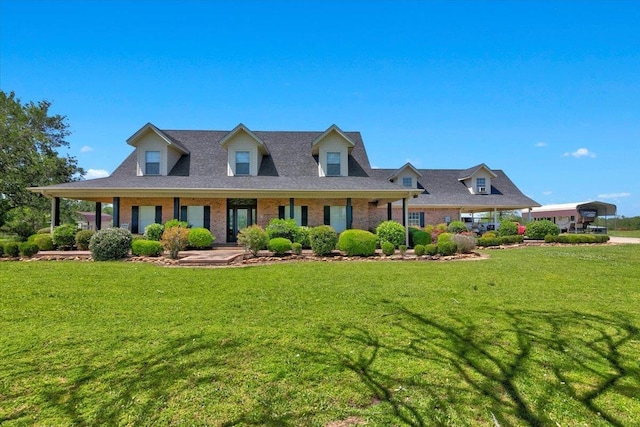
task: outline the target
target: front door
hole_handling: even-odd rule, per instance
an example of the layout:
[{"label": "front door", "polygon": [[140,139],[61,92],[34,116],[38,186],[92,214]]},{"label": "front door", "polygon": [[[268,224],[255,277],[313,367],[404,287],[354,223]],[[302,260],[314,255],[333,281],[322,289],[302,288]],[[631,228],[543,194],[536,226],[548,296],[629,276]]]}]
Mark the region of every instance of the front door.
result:
[{"label": "front door", "polygon": [[227,242],[236,242],[239,231],[251,225],[255,224],[256,220],[256,209],[257,201],[254,199],[228,199],[227,203],[228,207],[227,222]]}]

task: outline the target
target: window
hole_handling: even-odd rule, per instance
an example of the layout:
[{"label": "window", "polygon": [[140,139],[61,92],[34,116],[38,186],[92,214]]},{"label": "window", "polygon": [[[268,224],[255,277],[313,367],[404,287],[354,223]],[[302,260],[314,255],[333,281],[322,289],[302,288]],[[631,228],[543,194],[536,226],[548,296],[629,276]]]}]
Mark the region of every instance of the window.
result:
[{"label": "window", "polygon": [[486,193],[486,179],[484,178],[477,178],[476,181],[476,193]]},{"label": "window", "polygon": [[204,227],[204,206],[187,206],[187,216],[186,221],[193,227]]},{"label": "window", "polygon": [[408,223],[409,227],[421,227],[421,212],[409,212],[408,215]]},{"label": "window", "polygon": [[[294,208],[294,215],[293,219],[295,220],[297,226],[308,226],[308,206],[300,206],[296,205]],[[290,219],[290,206],[279,206],[279,219]]]},{"label": "window", "polygon": [[160,175],[160,151],[145,151],[145,175]]},{"label": "window", "polygon": [[346,206],[330,206],[330,225],[334,228],[337,233],[340,233],[346,229]]},{"label": "window", "polygon": [[403,177],[402,180],[402,185],[405,187],[409,187],[409,188],[413,187],[412,177]]},{"label": "window", "polygon": [[339,152],[327,152],[327,171],[326,176],[341,176],[341,157]]},{"label": "window", "polygon": [[138,217],[138,233],[144,233],[145,227],[156,222],[156,206],[139,206]]},{"label": "window", "polygon": [[250,175],[250,151],[236,151],[235,156],[236,167],[235,168],[235,175]]}]

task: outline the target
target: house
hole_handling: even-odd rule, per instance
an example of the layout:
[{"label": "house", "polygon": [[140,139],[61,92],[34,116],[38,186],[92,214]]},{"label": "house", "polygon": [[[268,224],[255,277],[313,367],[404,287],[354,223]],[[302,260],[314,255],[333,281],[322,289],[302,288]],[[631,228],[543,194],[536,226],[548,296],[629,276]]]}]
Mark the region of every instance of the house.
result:
[{"label": "house", "polygon": [[462,212],[529,208],[540,205],[521,193],[501,170],[492,170],[484,164],[463,170],[417,169],[409,163],[396,170],[371,168],[360,132],[344,132],[334,124],[324,131],[309,132],[293,131],[254,131],[241,124],[229,131],[163,130],[148,122],[126,141],[134,150],[109,177],[40,187],[30,189],[52,199],[53,225],[58,223],[60,197],[96,202],[96,211],[100,211],[102,203],[113,203],[113,226],[129,228],[133,233],[143,233],[146,226],[176,218],[211,230],[218,242],[235,242],[239,230],[251,224],[265,226],[273,218],[294,218],[298,224],[311,226],[329,224],[339,232],[348,228],[373,229],[382,221],[389,219],[416,226],[459,218]]},{"label": "house", "polygon": [[[587,201],[581,202],[547,205],[535,207],[529,210],[529,215],[532,220],[549,220],[555,223],[559,227],[562,232],[571,232],[584,231],[588,229],[597,217],[615,216],[617,209],[616,205],[599,201]],[[600,227],[595,227],[593,231],[607,231]]]},{"label": "house", "polygon": [[105,213],[101,213],[101,219],[97,221],[96,215],[97,216],[96,212],[77,212],[79,219],[78,223],[78,227],[83,230],[98,230],[97,224],[107,224],[112,219],[111,215]]}]

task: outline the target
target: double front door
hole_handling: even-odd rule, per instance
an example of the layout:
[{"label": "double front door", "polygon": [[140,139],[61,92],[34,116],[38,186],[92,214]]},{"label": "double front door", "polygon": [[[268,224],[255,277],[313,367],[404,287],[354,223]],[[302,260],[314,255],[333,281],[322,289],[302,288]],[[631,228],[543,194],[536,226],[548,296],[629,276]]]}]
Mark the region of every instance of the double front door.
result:
[{"label": "double front door", "polygon": [[227,199],[227,242],[236,242],[239,231],[246,227],[247,227],[256,223],[256,213],[257,201],[254,199]]}]

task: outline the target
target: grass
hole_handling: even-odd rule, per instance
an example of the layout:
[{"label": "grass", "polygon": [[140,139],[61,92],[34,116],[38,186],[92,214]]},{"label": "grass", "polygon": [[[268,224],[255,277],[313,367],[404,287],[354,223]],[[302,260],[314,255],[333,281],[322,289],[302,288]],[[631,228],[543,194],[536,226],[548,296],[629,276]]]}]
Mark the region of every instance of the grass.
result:
[{"label": "grass", "polygon": [[130,263],[51,262],[0,262],[0,423],[4,426],[41,425],[159,425],[268,426],[427,425],[509,425],[616,426],[640,424],[640,309],[640,245],[530,248],[488,251],[490,260],[467,262],[367,262],[301,263],[230,269],[180,269]]},{"label": "grass", "polygon": [[640,238],[640,230],[609,230],[608,233],[609,235],[614,236],[625,237],[629,237]]}]

